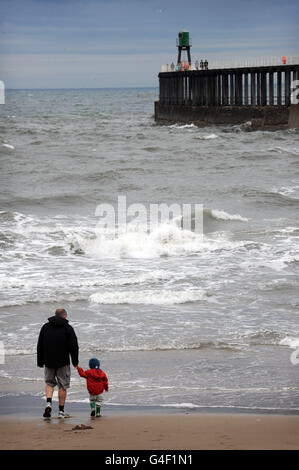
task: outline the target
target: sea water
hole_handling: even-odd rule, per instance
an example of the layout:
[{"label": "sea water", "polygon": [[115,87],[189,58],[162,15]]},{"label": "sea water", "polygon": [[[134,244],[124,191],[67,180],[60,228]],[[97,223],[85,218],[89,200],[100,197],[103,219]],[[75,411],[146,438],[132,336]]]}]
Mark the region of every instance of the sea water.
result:
[{"label": "sea water", "polygon": [[[75,329],[80,344],[80,364],[86,369],[89,357],[98,356],[110,382],[110,390],[105,399],[108,405],[168,407],[187,409],[229,409],[299,411],[299,366],[291,361],[291,354],[299,346],[298,295],[299,265],[299,133],[293,130],[251,132],[250,123],[233,126],[199,128],[192,124],[156,125],[153,114],[154,102],[158,96],[158,89],[98,89],[94,90],[8,90],[5,105],[0,106],[1,209],[0,254],[0,340],[4,346],[5,360],[0,366],[0,396],[43,395],[43,370],[36,367],[36,344],[40,328],[59,306],[67,309],[69,322]],[[150,232],[137,224],[116,235],[97,231],[96,207],[100,204],[116,205],[119,196],[126,196],[128,204],[203,204],[203,236],[191,230],[183,230],[179,221],[162,222]],[[85,383],[73,368],[69,401],[78,402],[87,400]]]}]

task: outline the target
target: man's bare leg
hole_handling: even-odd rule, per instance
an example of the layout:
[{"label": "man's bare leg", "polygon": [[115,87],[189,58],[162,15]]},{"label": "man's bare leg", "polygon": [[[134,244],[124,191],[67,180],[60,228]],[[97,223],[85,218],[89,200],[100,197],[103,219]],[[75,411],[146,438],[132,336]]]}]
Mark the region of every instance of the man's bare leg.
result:
[{"label": "man's bare leg", "polygon": [[68,416],[69,415],[65,415],[64,410],[64,405],[66,400],[67,390],[63,388],[59,388],[58,391],[59,406],[59,410],[58,417],[61,418]]},{"label": "man's bare leg", "polygon": [[66,399],[67,391],[66,389],[60,388],[59,388],[58,392],[59,406],[63,406],[64,407]]},{"label": "man's bare leg", "polygon": [[47,400],[49,398],[51,398],[52,400],[54,389],[54,388],[47,384],[46,383],[45,391]]}]

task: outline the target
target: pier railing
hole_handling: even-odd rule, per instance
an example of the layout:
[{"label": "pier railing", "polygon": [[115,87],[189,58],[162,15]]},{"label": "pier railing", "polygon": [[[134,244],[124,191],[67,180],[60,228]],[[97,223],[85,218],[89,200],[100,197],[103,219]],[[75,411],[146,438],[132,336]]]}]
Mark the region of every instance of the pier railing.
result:
[{"label": "pier railing", "polygon": [[160,104],[177,105],[218,106],[267,106],[282,105],[289,106],[292,102],[292,85],[295,80],[299,80],[299,60],[296,64],[274,65],[252,67],[222,68],[218,68],[206,70],[191,70],[171,72],[163,72],[159,74],[160,88]]},{"label": "pier railing", "polygon": [[[297,56],[292,56],[257,58],[251,58],[231,60],[212,60],[208,61],[208,69],[216,69],[253,67],[275,66],[284,65],[295,65],[299,64],[299,55]],[[161,72],[175,72],[180,69],[173,63],[173,68],[170,64],[166,64],[161,67]],[[189,70],[200,70],[200,60],[191,63],[188,67]],[[205,63],[205,60],[201,61]]]}]

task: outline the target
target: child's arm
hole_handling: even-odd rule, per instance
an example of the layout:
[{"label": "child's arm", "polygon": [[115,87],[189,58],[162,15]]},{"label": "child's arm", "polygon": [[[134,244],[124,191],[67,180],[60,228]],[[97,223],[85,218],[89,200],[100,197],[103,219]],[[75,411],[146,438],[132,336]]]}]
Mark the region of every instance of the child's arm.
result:
[{"label": "child's arm", "polygon": [[87,376],[83,369],[82,369],[78,364],[77,369],[78,372],[81,377],[87,378]]},{"label": "child's arm", "polygon": [[103,371],[103,382],[105,391],[108,392],[109,385],[108,383],[108,379],[105,373]]}]

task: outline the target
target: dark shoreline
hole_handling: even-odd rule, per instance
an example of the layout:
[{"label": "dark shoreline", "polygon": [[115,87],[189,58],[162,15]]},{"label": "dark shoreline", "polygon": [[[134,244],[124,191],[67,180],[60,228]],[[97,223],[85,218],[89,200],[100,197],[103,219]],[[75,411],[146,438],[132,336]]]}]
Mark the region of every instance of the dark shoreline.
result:
[{"label": "dark shoreline", "polygon": [[[223,407],[207,407],[197,408],[162,406],[156,406],[116,405],[110,405],[108,404],[103,406],[103,414],[108,415],[158,415],[181,414],[242,414],[253,415],[257,414],[268,415],[290,415],[299,416],[299,410],[291,409],[282,409],[272,410],[260,408],[253,409],[238,407],[233,408]],[[45,399],[41,397],[26,394],[19,396],[10,396],[0,397],[0,418],[26,418],[41,417],[45,403]],[[88,403],[75,402],[71,401],[66,403],[66,412],[73,416],[79,415],[89,417],[89,407]],[[53,416],[57,416],[58,404],[55,400],[53,403]]]}]

